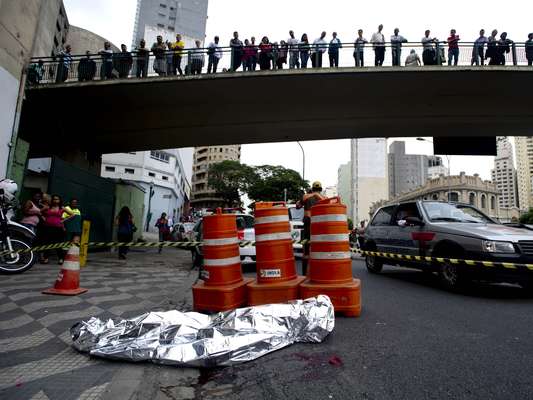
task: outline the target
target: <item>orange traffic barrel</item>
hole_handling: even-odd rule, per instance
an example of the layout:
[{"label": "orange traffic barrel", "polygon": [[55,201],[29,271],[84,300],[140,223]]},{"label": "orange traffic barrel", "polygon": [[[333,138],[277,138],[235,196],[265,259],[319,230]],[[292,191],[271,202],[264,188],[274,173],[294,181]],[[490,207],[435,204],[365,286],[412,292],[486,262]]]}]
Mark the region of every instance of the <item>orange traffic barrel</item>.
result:
[{"label": "orange traffic barrel", "polygon": [[198,311],[227,311],[245,305],[246,301],[246,285],[253,279],[243,279],[240,258],[236,219],[235,214],[222,214],[221,209],[217,209],[216,214],[203,217],[203,245],[204,267],[201,275],[203,280],[192,286],[194,309]]},{"label": "orange traffic barrel", "polygon": [[346,211],[346,206],[340,203],[340,198],[324,199],[312,207],[311,211],[310,266],[309,276],[312,281],[318,283],[340,283],[351,282],[352,278],[351,257]]},{"label": "orange traffic barrel", "polygon": [[220,213],[203,217],[203,249],[204,269],[202,272],[202,276],[207,286],[215,286],[223,284],[233,284],[242,281],[241,262],[239,250],[239,244],[235,214],[224,214]]},{"label": "orange traffic barrel", "polygon": [[346,316],[352,317],[359,316],[361,312],[361,298],[360,291],[361,283],[359,279],[353,279],[351,269],[351,257],[346,212],[346,206],[340,203],[340,198],[336,197],[321,201],[311,208],[311,234],[309,278],[300,285],[300,293],[303,298],[313,297],[322,294],[329,296],[332,301],[336,312],[342,313]]},{"label": "orange traffic barrel", "polygon": [[293,245],[288,210],[284,203],[258,202],[255,207],[255,221],[256,261],[257,281],[260,283],[270,283],[286,281],[296,278],[295,261],[293,251]]}]

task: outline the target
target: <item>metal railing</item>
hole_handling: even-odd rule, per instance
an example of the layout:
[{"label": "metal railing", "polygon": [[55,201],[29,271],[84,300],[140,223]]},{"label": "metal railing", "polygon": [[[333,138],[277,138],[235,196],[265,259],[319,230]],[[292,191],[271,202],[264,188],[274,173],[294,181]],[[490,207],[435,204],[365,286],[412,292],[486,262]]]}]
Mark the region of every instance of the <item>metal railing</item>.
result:
[{"label": "metal railing", "polygon": [[499,44],[478,46],[473,43],[461,43],[456,50],[450,51],[446,42],[437,42],[425,46],[420,43],[407,42],[402,44],[386,43],[380,46],[375,46],[370,43],[359,45],[352,43],[343,43],[333,49],[328,43],[321,45],[302,45],[292,48],[277,45],[264,49],[250,46],[239,49],[228,47],[219,47],[214,55],[209,48],[184,49],[178,52],[169,50],[156,56],[151,52],[138,52],[115,53],[111,56],[101,55],[75,55],[33,58],[27,68],[27,85],[51,84],[67,82],[173,76],[231,72],[236,71],[251,71],[302,68],[372,67],[381,66],[407,67],[432,65],[449,66],[480,66],[492,65],[531,66],[533,62],[533,47],[529,47],[524,43],[510,42],[504,45]]}]

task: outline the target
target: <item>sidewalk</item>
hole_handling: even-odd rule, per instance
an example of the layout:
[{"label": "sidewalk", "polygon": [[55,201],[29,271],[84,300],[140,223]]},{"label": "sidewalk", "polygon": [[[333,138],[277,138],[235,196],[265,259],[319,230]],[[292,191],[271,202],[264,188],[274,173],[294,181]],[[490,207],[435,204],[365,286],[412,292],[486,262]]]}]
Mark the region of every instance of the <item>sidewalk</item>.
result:
[{"label": "sidewalk", "polygon": [[[191,386],[198,378],[197,370],[175,369],[163,373],[161,367],[145,363],[141,364],[122,363],[92,358],[78,352],[71,347],[69,329],[75,322],[95,316],[102,318],[134,316],[147,311],[173,309],[191,310],[191,286],[197,276],[197,271],[191,271],[191,252],[174,249],[164,249],[162,254],[157,254],[157,249],[138,249],[130,252],[126,261],[117,260],[117,253],[91,253],[86,267],[81,271],[81,286],[89,289],[88,293],[72,297],[43,295],[40,291],[53,285],[60,267],[55,264],[43,265],[37,264],[30,270],[20,275],[0,275],[0,398],[13,399],[72,399],[195,398],[194,390]],[[172,375],[171,383],[165,382],[165,375]]]}]

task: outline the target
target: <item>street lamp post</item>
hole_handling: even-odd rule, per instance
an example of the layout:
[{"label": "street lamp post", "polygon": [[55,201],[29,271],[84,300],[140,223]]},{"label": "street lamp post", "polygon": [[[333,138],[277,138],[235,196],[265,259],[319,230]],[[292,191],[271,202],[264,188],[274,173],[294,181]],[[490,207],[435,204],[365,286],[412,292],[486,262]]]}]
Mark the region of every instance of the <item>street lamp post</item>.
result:
[{"label": "street lamp post", "polygon": [[[447,202],[450,202],[451,198],[451,170],[450,159],[449,155],[446,154],[445,156],[447,160],[448,164],[448,171],[447,178],[448,176],[447,189]],[[417,137],[416,140],[419,141],[423,141],[428,142],[432,144],[434,144],[434,142],[428,139],[421,137]]]},{"label": "street lamp post", "polygon": [[296,141],[296,143],[300,146],[302,153],[302,160],[303,158],[302,165],[302,180],[305,181],[305,152],[303,147],[299,141]]}]

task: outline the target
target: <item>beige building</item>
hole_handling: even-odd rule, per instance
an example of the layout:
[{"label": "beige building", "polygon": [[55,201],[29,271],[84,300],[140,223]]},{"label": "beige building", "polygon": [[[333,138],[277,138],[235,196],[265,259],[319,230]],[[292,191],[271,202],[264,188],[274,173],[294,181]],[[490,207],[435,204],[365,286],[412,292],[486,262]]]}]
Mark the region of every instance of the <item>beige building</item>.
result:
[{"label": "beige building", "polygon": [[521,211],[527,211],[533,207],[533,192],[532,188],[533,166],[533,137],[515,137],[515,143],[517,174],[518,198],[519,207]]},{"label": "beige building", "polygon": [[382,205],[414,200],[435,200],[446,201],[449,197],[450,201],[471,204],[493,218],[498,219],[502,222],[510,222],[513,218],[518,218],[519,214],[517,208],[500,208],[499,203],[499,192],[495,184],[490,181],[482,180],[477,174],[473,176],[468,176],[463,172],[459,175],[447,177],[443,176],[433,179],[428,180],[426,184],[408,193],[403,194],[382,202],[374,203],[371,209],[372,215]]},{"label": "beige building", "polygon": [[228,160],[233,161],[240,161],[241,153],[241,145],[228,145],[224,146],[210,146],[196,147],[194,152],[193,167],[191,201],[191,206],[197,209],[217,207],[223,205],[223,200],[216,195],[216,191],[208,186],[208,173],[209,167],[213,164]]},{"label": "beige building", "polygon": [[342,203],[346,205],[347,209],[347,215],[350,216],[352,215],[351,195],[351,162],[340,165],[338,169],[337,188],[337,193],[340,198]]},{"label": "beige building", "polygon": [[513,150],[512,145],[508,138],[503,136],[501,137],[497,137],[497,154],[494,163],[494,169],[491,170],[491,175],[492,181],[496,186],[499,191],[499,203],[500,207],[510,208],[517,207],[517,196],[516,173],[514,166]]}]

